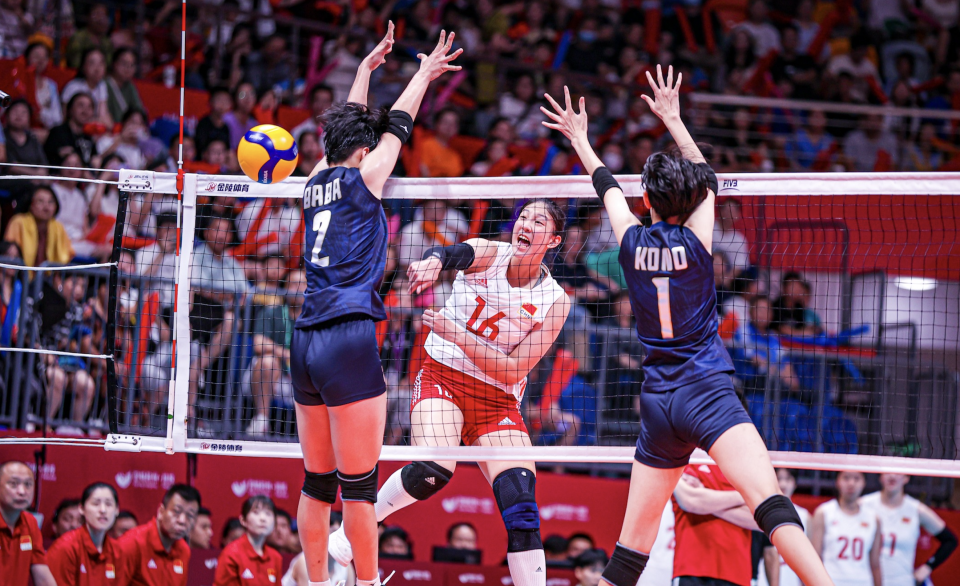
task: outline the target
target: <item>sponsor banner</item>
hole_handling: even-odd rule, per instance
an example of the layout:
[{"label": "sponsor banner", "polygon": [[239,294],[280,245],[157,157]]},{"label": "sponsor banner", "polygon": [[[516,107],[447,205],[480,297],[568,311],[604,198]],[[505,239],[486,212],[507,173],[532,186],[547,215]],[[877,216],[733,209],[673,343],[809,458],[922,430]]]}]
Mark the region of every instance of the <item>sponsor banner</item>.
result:
[{"label": "sponsor banner", "polygon": [[[277,507],[286,511],[295,518],[304,477],[302,460],[278,458],[274,459],[236,456],[228,457],[200,454],[197,457],[197,473],[194,484],[202,494],[204,506],[211,510],[215,532],[218,536],[227,518],[238,517],[243,502],[252,496],[265,495],[273,499]],[[237,452],[241,446],[231,443],[219,444],[211,442],[211,452]]]}]

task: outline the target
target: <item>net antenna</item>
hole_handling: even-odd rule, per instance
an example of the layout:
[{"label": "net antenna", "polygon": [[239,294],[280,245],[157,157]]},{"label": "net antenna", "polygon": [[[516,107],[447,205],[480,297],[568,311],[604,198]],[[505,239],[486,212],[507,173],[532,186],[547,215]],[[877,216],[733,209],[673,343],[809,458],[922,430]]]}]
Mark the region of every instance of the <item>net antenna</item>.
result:
[{"label": "net antenna", "polygon": [[[907,277],[890,277],[881,285],[839,284],[852,275],[820,275],[817,265],[839,264],[839,247],[825,248],[818,231],[804,227],[798,240],[778,237],[777,255],[765,253],[764,226],[778,221],[824,214],[849,214],[850,253],[875,260],[880,272],[928,274],[942,283],[929,304],[914,307],[917,328],[927,328],[933,316],[921,317],[944,304],[943,295],[960,282],[960,271],[951,263],[937,265],[928,258],[935,253],[940,259],[960,257],[960,245],[948,234],[956,229],[960,175],[948,173],[721,174],[718,202],[735,197],[749,213],[758,258],[772,256],[760,266],[774,288],[790,266],[816,276],[814,298],[823,302],[827,331],[849,323],[850,303],[840,297],[856,290],[853,325],[869,316],[871,327],[884,328],[891,314],[876,307],[870,287],[887,293],[887,307],[911,302],[905,290],[892,288]],[[920,363],[889,327],[882,335],[855,336],[834,346],[788,348],[787,352],[801,360],[820,360],[824,388],[812,388],[800,422],[786,423],[798,404],[786,391],[773,388],[754,396],[767,400],[764,424],[775,465],[806,469],[883,471],[932,476],[960,476],[955,429],[957,384],[949,371]],[[302,457],[294,428],[283,421],[283,405],[270,405],[270,431],[256,438],[247,433],[251,398],[242,378],[253,352],[250,344],[256,319],[253,309],[237,307],[220,373],[209,373],[200,399],[189,396],[190,327],[189,294],[199,292],[190,282],[189,268],[194,258],[194,229],[202,212],[198,195],[208,203],[238,195],[265,206],[268,200],[278,202],[276,210],[298,209],[305,179],[294,178],[277,185],[261,185],[242,177],[183,174],[182,187],[175,174],[155,173],[149,179],[152,191],[179,195],[183,214],[178,245],[176,311],[177,361],[181,366],[171,379],[166,412],[178,416],[162,430],[108,435],[106,449],[186,452],[267,457]],[[637,416],[621,404],[622,417],[612,415],[611,402],[628,400],[610,389],[617,371],[601,363],[613,356],[616,343],[603,328],[592,332],[594,358],[606,377],[604,385],[586,375],[586,386],[601,389],[592,408],[579,407],[581,416],[594,417],[592,433],[582,445],[412,447],[403,433],[382,451],[383,460],[533,460],[542,462],[631,463]],[[384,200],[438,200],[454,205],[459,201],[496,198],[505,204],[508,216],[517,201],[541,197],[590,200],[595,197],[588,177],[523,177],[519,178],[397,179],[387,182]],[[877,213],[886,227],[902,219],[916,224],[917,232],[934,230],[914,259],[899,268],[878,239]],[[911,372],[921,379],[934,371],[942,403],[934,410],[908,390],[912,377],[883,370],[883,361],[894,363],[913,359]],[[815,419],[837,417],[857,426],[859,443],[840,448],[834,431],[819,426]],[[523,401],[544,400],[550,368],[563,369],[550,353]],[[877,391],[867,408],[845,405],[839,414],[832,405],[840,395]],[[202,409],[218,427],[207,434],[185,419],[189,408]],[[410,324],[424,308],[405,300],[388,311]],[[949,345],[953,330],[934,329],[930,343],[954,354],[957,349]],[[390,400],[389,418],[395,418],[402,429],[407,406],[402,394]],[[628,197],[640,198],[643,189],[639,176],[618,177]],[[124,170],[119,183],[135,190],[144,180]],[[813,448],[797,439],[796,433],[818,434]],[[552,424],[542,410],[535,415],[546,430]],[[932,427],[929,436],[915,433],[925,420]],[[900,400],[914,402],[901,413],[892,408]],[[947,309],[944,318],[952,324],[958,320],[957,311]],[[697,452],[694,462],[709,462],[707,455]],[[917,451],[899,445],[919,442]],[[835,453],[809,453],[814,449]]]}]

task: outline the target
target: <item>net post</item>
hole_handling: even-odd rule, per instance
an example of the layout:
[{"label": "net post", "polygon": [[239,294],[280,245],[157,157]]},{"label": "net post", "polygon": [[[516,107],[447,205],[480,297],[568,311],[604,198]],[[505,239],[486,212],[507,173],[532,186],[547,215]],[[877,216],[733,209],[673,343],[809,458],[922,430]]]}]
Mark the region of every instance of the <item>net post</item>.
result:
[{"label": "net post", "polygon": [[[107,393],[108,425],[111,434],[118,434],[119,405],[118,396],[118,384],[115,361],[116,351],[117,306],[118,294],[111,294],[108,301],[106,333],[105,340],[105,354],[112,357],[106,360],[107,376]],[[108,290],[114,292],[118,290],[119,258],[122,247],[123,233],[125,224],[128,199],[128,192],[120,190],[119,195],[119,200],[111,259],[111,263]]]},{"label": "net post", "polygon": [[195,227],[197,195],[197,175],[193,173],[184,175],[181,199],[181,228],[178,237],[178,249],[177,271],[175,289],[175,303],[173,335],[175,340],[173,362],[176,366],[171,381],[171,390],[168,396],[168,424],[166,445],[168,453],[184,450],[186,445],[188,416],[188,406],[191,370],[189,309],[190,305],[190,279]]}]

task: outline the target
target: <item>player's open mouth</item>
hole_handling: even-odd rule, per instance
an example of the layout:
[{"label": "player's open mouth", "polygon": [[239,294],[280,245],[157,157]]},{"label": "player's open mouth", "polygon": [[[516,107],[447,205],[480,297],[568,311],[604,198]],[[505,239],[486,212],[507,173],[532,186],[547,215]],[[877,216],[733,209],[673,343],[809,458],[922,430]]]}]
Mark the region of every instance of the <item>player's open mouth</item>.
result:
[{"label": "player's open mouth", "polygon": [[529,248],[532,242],[525,236],[521,234],[517,236],[517,243],[518,249],[525,250]]}]

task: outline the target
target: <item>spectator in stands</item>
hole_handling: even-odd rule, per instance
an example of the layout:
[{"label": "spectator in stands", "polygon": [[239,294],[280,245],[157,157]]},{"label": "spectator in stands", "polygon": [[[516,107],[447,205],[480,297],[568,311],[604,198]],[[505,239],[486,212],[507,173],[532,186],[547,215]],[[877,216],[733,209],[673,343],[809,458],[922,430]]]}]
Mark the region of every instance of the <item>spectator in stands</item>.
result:
[{"label": "spectator in stands", "polygon": [[419,153],[421,175],[428,177],[458,177],[463,175],[466,170],[463,160],[459,152],[450,147],[450,141],[459,134],[460,126],[460,116],[452,109],[443,109],[433,117],[433,134],[422,139],[418,149]]},{"label": "spectator in stands", "polygon": [[858,129],[847,135],[843,148],[845,157],[849,163],[849,170],[859,172],[886,171],[896,170],[899,165],[899,146],[896,137],[890,132],[884,129],[882,116],[878,114],[865,114],[861,119]]},{"label": "spectator in stands", "polygon": [[35,27],[35,22],[30,13],[24,11],[23,0],[3,0],[0,4],[0,37],[3,41],[0,45],[0,59],[15,59],[23,55],[28,43],[28,39]]},{"label": "spectator in stands", "polygon": [[198,122],[194,136],[196,144],[196,152],[205,153],[208,145],[215,140],[220,140],[225,145],[230,144],[230,130],[224,118],[233,108],[233,98],[228,89],[221,87],[215,87],[210,90],[209,101],[209,112]]},{"label": "spectator in stands", "polygon": [[641,135],[632,140],[627,152],[626,169],[629,173],[638,175],[642,174],[643,168],[648,157],[653,154],[655,142],[650,136],[645,135]]},{"label": "spectator in stands", "polygon": [[921,171],[926,172],[935,171],[939,169],[944,159],[943,154],[935,144],[937,139],[936,130],[933,124],[928,122],[921,126],[917,140],[907,144],[903,159],[902,170],[907,171]]},{"label": "spectator in stands", "polygon": [[[288,270],[286,257],[279,254],[272,254],[262,258],[256,269],[255,283],[254,287],[256,291],[253,301],[255,306],[284,306],[284,297],[278,293],[278,288],[287,281]],[[252,265],[257,264],[248,262],[247,269]]]},{"label": "spectator in stands", "polygon": [[304,293],[306,289],[306,277],[301,269],[290,274],[287,284],[286,302],[282,305],[264,306],[257,314],[253,328],[253,347],[255,355],[242,380],[253,396],[257,412],[247,429],[247,434],[260,435],[269,432],[269,416],[271,405],[283,409],[291,409],[293,405],[293,389],[290,377],[290,348],[293,326],[301,311]]},{"label": "spectator in stands", "polygon": [[314,131],[304,130],[296,138],[299,154],[299,158],[297,166],[292,176],[309,177],[313,169],[321,158],[322,152],[322,148],[318,136]]},{"label": "spectator in stands", "polygon": [[726,340],[731,339],[738,330],[750,320],[750,305],[754,298],[761,293],[761,285],[756,268],[750,268],[737,276],[733,284],[733,294],[728,296],[721,305],[720,311],[721,319],[720,336]]},{"label": "spectator in stands", "polygon": [[99,49],[94,48],[85,52],[75,78],[66,84],[63,90],[62,100],[69,103],[72,97],[80,93],[86,93],[93,99],[94,115],[91,121],[101,123],[109,130],[114,123],[110,115],[108,105],[109,95],[106,80],[106,55]]},{"label": "spectator in stands", "polygon": [[51,165],[60,166],[64,158],[72,151],[77,153],[80,157],[84,167],[97,167],[100,162],[94,140],[87,132],[86,126],[95,120],[94,100],[86,93],[78,93],[67,101],[66,112],[66,122],[51,129],[44,145],[45,154]]},{"label": "spectator in stands", "polygon": [[818,66],[815,59],[799,49],[799,31],[795,24],[785,26],[782,33],[782,49],[772,63],[770,70],[773,79],[785,97],[803,100],[810,100],[818,98],[816,85],[818,80]]},{"label": "spectator in stands", "polygon": [[570,568],[570,563],[566,555],[567,545],[567,539],[560,535],[556,534],[552,534],[543,539],[545,558],[548,567],[555,567]]},{"label": "spectator in stands", "polygon": [[51,534],[54,540],[55,540],[69,532],[82,526],[83,522],[83,514],[81,508],[81,499],[69,498],[61,500],[54,512],[51,521]]},{"label": "spectator in stands", "polygon": [[98,50],[102,56],[112,54],[113,46],[108,34],[111,26],[108,5],[102,2],[95,2],[89,9],[87,16],[87,26],[75,33],[68,44],[66,56],[68,68],[79,69],[86,53],[91,50]]},{"label": "spectator in stands", "polygon": [[279,86],[288,85],[296,73],[293,68],[292,57],[289,52],[285,36],[278,34],[274,34],[265,40],[260,50],[252,52],[247,58],[245,70],[245,80],[250,82],[261,95]]},{"label": "spectator in stands", "polygon": [[583,219],[581,229],[585,230],[586,234],[582,252],[588,254],[603,252],[617,247],[618,245],[609,217],[604,207],[591,200],[580,204],[579,213]]},{"label": "spectator in stands", "polygon": [[827,118],[823,110],[811,110],[806,116],[806,125],[798,129],[791,139],[787,141],[785,153],[794,168],[799,171],[806,170],[827,170],[829,161],[830,151],[834,148],[835,140],[827,131]]},{"label": "spectator in stands", "polygon": [[[9,346],[17,339],[21,299],[23,288],[23,282],[20,278],[22,271],[6,269],[0,269],[0,345]],[[0,256],[6,264],[22,263],[22,255],[17,244],[7,241],[0,241]]]},{"label": "spectator in stands", "polygon": [[498,106],[498,116],[507,120],[512,127],[517,136],[524,140],[531,141],[544,135],[543,128],[541,122],[544,118],[539,109],[535,82],[532,75],[526,73],[522,73],[515,78],[512,92],[501,93]]},{"label": "spectator in stands", "polygon": [[294,536],[292,528],[293,526],[293,520],[290,514],[286,511],[282,509],[276,509],[276,521],[274,529],[267,539],[267,544],[274,548],[282,554],[297,553],[291,550],[290,546]]},{"label": "spectator in stands", "polygon": [[115,539],[118,539],[131,529],[135,528],[138,524],[137,518],[131,511],[125,510],[121,510],[116,517],[114,524],[110,531],[110,536]]},{"label": "spectator in stands", "polygon": [[36,518],[26,510],[33,503],[35,478],[31,469],[21,462],[8,461],[0,464],[0,550],[3,554],[0,558],[0,573],[3,577],[5,584],[12,586],[27,586],[31,577],[35,586],[56,586],[57,583],[48,566],[42,538]]},{"label": "spectator in stands", "polygon": [[202,154],[202,162],[210,169],[217,173],[227,173],[227,164],[230,153],[228,149],[228,144],[218,139],[209,141],[206,147]]},{"label": "spectator in stands", "polygon": [[200,494],[195,488],[182,484],[175,484],[167,490],[158,509],[156,517],[124,534],[118,541],[122,567],[117,569],[130,579],[130,583],[148,586],[183,586],[187,584],[190,549],[184,539],[189,535],[197,516],[200,505]]},{"label": "spectator in stands", "polygon": [[604,569],[608,561],[608,559],[604,551],[599,549],[589,549],[580,554],[572,560],[577,586],[599,586]]},{"label": "spectator in stands", "polygon": [[107,106],[110,117],[114,123],[119,123],[125,120],[126,113],[132,110],[141,111],[145,110],[144,106],[133,80],[137,72],[136,52],[130,47],[120,47],[113,53],[110,73],[106,79],[106,83],[108,95]]},{"label": "spectator in stands", "polygon": [[75,585],[107,582],[118,579],[117,568],[121,563],[115,539],[108,534],[118,515],[118,497],[116,489],[108,483],[95,482],[84,489],[78,510],[78,527],[61,535],[48,551],[48,564],[59,585]]},{"label": "spectator in stands", "polygon": [[[78,169],[66,169],[61,172],[63,178],[52,182],[50,186],[56,196],[59,205],[56,217],[65,230],[75,254],[81,257],[93,258],[102,261],[110,255],[113,247],[109,244],[99,244],[88,240],[92,226],[101,212],[102,196],[89,198],[76,181],[84,173]],[[77,167],[82,164],[77,153],[72,153],[63,159],[64,166]],[[90,194],[95,196],[99,193],[95,191]]]},{"label": "spectator in stands", "polygon": [[253,248],[250,252],[259,255],[269,255],[274,254],[287,255],[292,241],[301,223],[300,203],[297,199],[283,198],[258,198],[246,206],[236,220],[237,234],[243,244],[253,244]]},{"label": "spectator in stands", "polygon": [[63,114],[58,85],[54,80],[44,75],[50,62],[50,48],[47,44],[40,42],[29,44],[26,51],[26,58],[28,66],[32,68],[34,79],[36,104],[41,111],[32,114],[37,116],[45,131],[63,123]]},{"label": "spectator in stands", "polygon": [[751,531],[759,530],[752,515],[741,496],[727,480],[717,466],[697,466],[687,465],[674,491],[675,533],[674,582],[681,584],[751,584]]},{"label": "spectator in stands", "polygon": [[291,133],[300,146],[303,133],[311,131],[317,138],[322,130],[319,125],[320,117],[332,106],[334,95],[332,88],[322,84],[317,84],[311,89],[308,102],[310,112],[310,116],[294,128]]},{"label": "spectator in stands", "polygon": [[771,51],[779,51],[781,47],[780,31],[769,21],[769,9],[766,0],[751,0],[748,7],[748,20],[738,25],[735,30],[744,30],[753,38],[753,47],[756,57],[761,58],[765,56]]},{"label": "spectator in stands", "polygon": [[713,233],[713,250],[722,252],[731,264],[734,276],[750,267],[750,256],[749,245],[746,238],[742,232],[738,230],[737,225],[742,220],[742,203],[736,198],[729,197],[719,201]]},{"label": "spectator in stands", "polygon": [[585,533],[575,533],[569,537],[568,542],[567,550],[566,554],[568,559],[573,560],[585,552],[595,548],[595,543],[592,537]]},{"label": "spectator in stands", "polygon": [[390,559],[413,560],[412,547],[409,536],[405,530],[397,526],[386,526],[380,535],[379,539],[378,554],[381,559]]},{"label": "spectator in stands", "polygon": [[230,544],[246,534],[242,524],[238,518],[230,518],[224,525],[221,534],[221,541],[220,545],[221,549],[225,549]]},{"label": "spectator in stands", "polygon": [[257,92],[254,86],[246,81],[238,85],[234,94],[234,109],[222,115],[222,120],[228,126],[230,138],[229,147],[234,152],[246,132],[258,124],[253,114],[254,109],[258,103]]},{"label": "spectator in stands", "polygon": [[149,136],[147,114],[141,110],[131,108],[126,110],[121,120],[121,128],[119,133],[115,135],[104,135],[98,142],[98,151],[105,159],[108,155],[115,154],[122,160],[122,168],[134,170],[146,169],[147,161],[141,146],[142,140]]},{"label": "spectator in stands", "polygon": [[734,284],[734,267],[724,252],[718,250],[714,250],[713,255],[713,260],[715,287],[717,300],[717,310],[718,314],[722,313],[721,307],[726,300],[733,294]]},{"label": "spectator in stands", "polygon": [[735,335],[733,341],[733,358],[737,375],[743,382],[744,389],[747,394],[756,393],[763,393],[769,379],[773,378],[781,382],[787,390],[800,391],[799,381],[788,359],[783,353],[779,338],[772,329],[773,310],[767,297],[759,295],[753,298],[750,307],[750,319]]},{"label": "spectator in stands", "polygon": [[244,584],[255,586],[274,586],[282,574],[282,559],[280,553],[265,542],[274,528],[276,518],[275,505],[268,496],[258,495],[247,499],[242,505],[240,518],[245,534],[225,547],[219,556],[213,586],[228,586]]},{"label": "spectator in stands", "polygon": [[214,532],[212,521],[212,515],[210,510],[204,507],[199,507],[196,520],[189,535],[188,543],[191,549],[211,549]]},{"label": "spectator in stands", "polygon": [[[41,144],[37,137],[30,129],[30,123],[32,116],[32,108],[27,100],[21,98],[13,101],[6,111],[7,115],[7,123],[4,129],[6,141],[6,162],[12,164],[21,163],[27,165],[47,165],[48,163]],[[15,198],[21,199],[28,195],[32,188],[39,180],[24,180],[22,181],[7,181],[5,187],[10,190]],[[44,168],[12,166],[5,169],[9,175],[46,176],[50,171]]]},{"label": "spectator in stands", "polygon": [[24,263],[28,266],[34,267],[48,261],[59,264],[67,264],[75,255],[64,225],[55,219],[61,207],[52,189],[46,186],[36,186],[31,197],[26,203],[27,212],[14,215],[8,223],[4,239],[16,243],[22,252]]},{"label": "spectator in stands", "polygon": [[812,292],[812,286],[798,272],[788,272],[781,279],[780,295],[774,303],[771,327],[777,330],[781,335],[794,336],[814,336],[823,332],[822,322],[818,315],[809,306],[809,299]]},{"label": "spectator in stands", "polygon": [[471,524],[467,522],[457,522],[448,529],[447,536],[447,547],[454,549],[471,550],[477,550],[478,538],[478,534],[476,528]]},{"label": "spectator in stands", "polygon": [[406,225],[400,232],[399,242],[397,251],[399,263],[404,270],[410,263],[421,259],[422,255],[430,248],[434,246],[446,246],[458,243],[466,236],[469,228],[467,221],[460,212],[453,208],[448,208],[446,202],[440,199],[431,199],[422,203],[420,207],[416,212],[414,221]]},{"label": "spectator in stands", "polygon": [[825,82],[829,83],[839,77],[841,73],[848,73],[853,80],[852,96],[859,101],[867,101],[871,93],[870,86],[871,80],[879,83],[879,73],[875,64],[869,58],[869,51],[873,45],[871,35],[865,30],[861,29],[851,36],[849,53],[834,56],[828,63],[826,71]]}]

